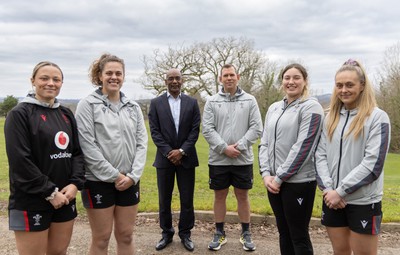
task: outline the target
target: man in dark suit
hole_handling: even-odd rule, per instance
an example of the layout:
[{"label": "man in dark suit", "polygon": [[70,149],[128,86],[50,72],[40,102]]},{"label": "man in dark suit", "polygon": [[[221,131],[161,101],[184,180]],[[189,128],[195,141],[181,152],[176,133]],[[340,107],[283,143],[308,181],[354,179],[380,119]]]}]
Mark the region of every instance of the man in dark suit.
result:
[{"label": "man in dark suit", "polygon": [[172,225],[171,203],[175,177],[176,176],[180,197],[180,203],[179,236],[185,248],[190,251],[194,251],[194,243],[190,238],[192,229],[194,225],[194,209],[193,202],[195,178],[195,167],[199,165],[195,145],[199,137],[200,113],[197,100],[181,93],[181,88],[184,81],[181,72],[176,69],[171,69],[167,72],[165,81],[167,88],[167,92],[151,101],[150,110],[148,115],[152,139],[157,148],[156,158],[153,164],[157,171],[157,178],[159,201],[159,210],[160,226],[162,230],[162,237],[156,246],[156,250],[162,250],[172,241],[175,231]]}]

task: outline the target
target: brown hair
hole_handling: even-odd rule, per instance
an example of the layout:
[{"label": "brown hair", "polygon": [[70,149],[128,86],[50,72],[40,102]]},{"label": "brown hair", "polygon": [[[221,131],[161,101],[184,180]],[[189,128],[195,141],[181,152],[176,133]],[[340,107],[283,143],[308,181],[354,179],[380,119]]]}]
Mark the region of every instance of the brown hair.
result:
[{"label": "brown hair", "polygon": [[103,70],[106,63],[111,62],[117,62],[122,64],[123,70],[124,75],[125,73],[125,67],[124,60],[114,55],[113,55],[106,53],[102,55],[101,56],[101,57],[93,62],[89,69],[89,77],[92,83],[93,84],[97,86],[102,86],[102,81],[100,80],[100,76]]},{"label": "brown hair", "polygon": [[39,69],[46,66],[51,66],[55,67],[61,72],[62,80],[64,79],[64,76],[62,71],[60,67],[56,64],[52,62],[48,61],[43,61],[41,62],[40,62],[34,67],[31,78],[33,80],[35,77]]},{"label": "brown hair", "polygon": [[236,74],[237,74],[237,71],[235,66],[231,64],[224,64],[221,68],[220,75],[222,75],[222,73],[223,69],[227,69],[232,68],[234,69]]},{"label": "brown hair", "polygon": [[[293,63],[288,65],[284,68],[283,68],[279,76],[281,84],[282,83],[284,75],[288,70],[294,68],[298,70],[302,75],[306,83],[301,94],[301,97],[304,101],[304,99],[308,98],[309,94],[308,81],[308,73],[304,66],[298,63]],[[281,88],[282,90],[282,85]]]}]

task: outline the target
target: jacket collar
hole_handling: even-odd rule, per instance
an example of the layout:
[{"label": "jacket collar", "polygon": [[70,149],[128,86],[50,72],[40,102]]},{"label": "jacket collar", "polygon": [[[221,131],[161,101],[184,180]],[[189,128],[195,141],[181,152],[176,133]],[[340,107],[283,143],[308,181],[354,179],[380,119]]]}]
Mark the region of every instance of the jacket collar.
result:
[{"label": "jacket collar", "polygon": [[[97,88],[92,94],[92,95],[100,100],[106,105],[110,104],[109,103],[108,96],[103,94],[101,88]],[[120,92],[120,100],[123,105],[128,104],[130,100],[127,98],[123,92]]]},{"label": "jacket collar", "polygon": [[344,115],[348,114],[348,111],[352,117],[353,116],[357,114],[358,112],[358,108],[355,108],[351,110],[344,109],[346,108],[343,106],[342,105],[340,112],[340,114]]},{"label": "jacket collar", "polygon": [[34,91],[30,91],[28,94],[21,102],[38,105],[43,107],[50,108],[56,108],[60,107],[60,104],[57,98],[55,100],[53,104],[51,106],[49,103],[43,102],[40,101],[35,98],[35,94],[36,95]]},{"label": "jacket collar", "polygon": [[232,96],[229,94],[231,93],[227,93],[225,92],[223,86],[222,88],[219,92],[220,95],[222,96],[229,97],[238,97],[244,94],[244,91],[239,87],[237,87],[236,93]]},{"label": "jacket collar", "polygon": [[[172,96],[167,89],[166,94],[168,99],[170,96]],[[182,96],[182,92],[180,92],[178,96],[178,98],[181,98]]]}]

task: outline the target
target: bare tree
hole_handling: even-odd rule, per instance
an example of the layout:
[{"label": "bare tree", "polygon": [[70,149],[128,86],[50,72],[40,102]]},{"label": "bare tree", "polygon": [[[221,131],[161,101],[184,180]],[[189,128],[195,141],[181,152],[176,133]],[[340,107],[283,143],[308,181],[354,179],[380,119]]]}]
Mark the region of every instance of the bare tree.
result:
[{"label": "bare tree", "polygon": [[176,68],[180,69],[185,80],[183,91],[188,94],[197,98],[199,103],[200,108],[203,108],[205,97],[217,93],[220,89],[219,76],[221,67],[226,64],[233,64],[236,68],[241,77],[239,81],[239,86],[245,91],[253,94],[256,98],[258,102],[262,116],[264,116],[270,104],[281,98],[276,82],[277,65],[268,59],[263,52],[255,49],[253,41],[242,37],[238,39],[233,37],[228,38],[215,38],[208,42],[195,43],[188,46],[181,45],[175,48],[170,47],[164,52],[157,50],[154,51],[152,56],[143,56],[144,72],[140,79],[136,80],[143,85],[142,86],[158,95],[167,89],[164,82],[166,72],[171,68]]},{"label": "bare tree", "polygon": [[391,121],[392,131],[390,150],[398,152],[400,151],[400,116],[399,112],[400,106],[400,41],[395,44],[387,49],[384,54],[384,59],[381,66],[380,73],[380,83],[378,97],[378,102],[381,108],[387,112],[389,116]]},{"label": "bare tree", "polygon": [[156,49],[151,57],[144,56],[142,60],[144,64],[144,73],[139,81],[145,88],[153,91],[157,94],[161,93],[166,89],[163,80],[168,69],[173,68],[177,68],[181,70],[185,79],[185,86],[184,91],[189,94],[194,95],[198,94],[205,95],[211,95],[217,93],[219,89],[219,71],[224,64],[233,64],[241,75],[240,86],[246,91],[251,92],[254,85],[258,82],[257,79],[261,75],[262,70],[269,62],[262,52],[254,49],[254,41],[244,38],[238,38],[231,37],[227,38],[214,38],[210,42],[198,43],[188,46],[180,46],[176,48],[169,47],[166,53]]},{"label": "bare tree", "polygon": [[262,117],[264,118],[266,113],[268,109],[271,104],[282,99],[283,95],[279,88],[280,86],[279,80],[277,77],[278,73],[277,72],[277,67],[275,63],[270,63],[270,65],[266,65],[260,72],[257,77],[257,81],[256,86],[253,87],[253,95],[256,97]]}]

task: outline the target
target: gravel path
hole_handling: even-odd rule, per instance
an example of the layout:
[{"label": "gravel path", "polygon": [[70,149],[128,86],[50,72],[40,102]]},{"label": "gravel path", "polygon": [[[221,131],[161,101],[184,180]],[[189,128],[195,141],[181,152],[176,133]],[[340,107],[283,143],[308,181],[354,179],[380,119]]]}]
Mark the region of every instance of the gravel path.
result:
[{"label": "gravel path", "polygon": [[[240,224],[226,224],[226,230],[228,243],[222,247],[220,251],[216,252],[207,250],[207,244],[211,239],[215,226],[211,223],[203,221],[196,221],[195,227],[192,233],[192,239],[195,243],[195,252],[187,252],[183,247],[177,235],[175,235],[174,242],[162,251],[156,251],[154,247],[156,243],[161,237],[157,219],[144,216],[138,216],[135,236],[137,255],[168,254],[227,254],[231,255],[242,254],[255,254],[272,255],[279,254],[278,234],[275,226],[270,224],[252,224],[253,239],[257,247],[256,251],[250,253],[243,250],[239,242]],[[80,255],[87,254],[91,238],[90,230],[87,219],[79,216],[74,227],[74,232],[70,246],[68,250],[68,255]],[[13,232],[8,230],[8,217],[0,216],[0,254],[5,255],[12,255],[17,254]],[[379,250],[379,255],[396,255],[400,254],[400,232],[395,232],[391,233],[383,232],[380,237]],[[324,229],[319,227],[313,227],[310,232],[314,248],[315,254],[318,255],[333,254],[331,246]],[[110,244],[109,254],[116,254],[115,249],[115,242],[113,239]],[[174,226],[178,226],[175,221]]]}]

